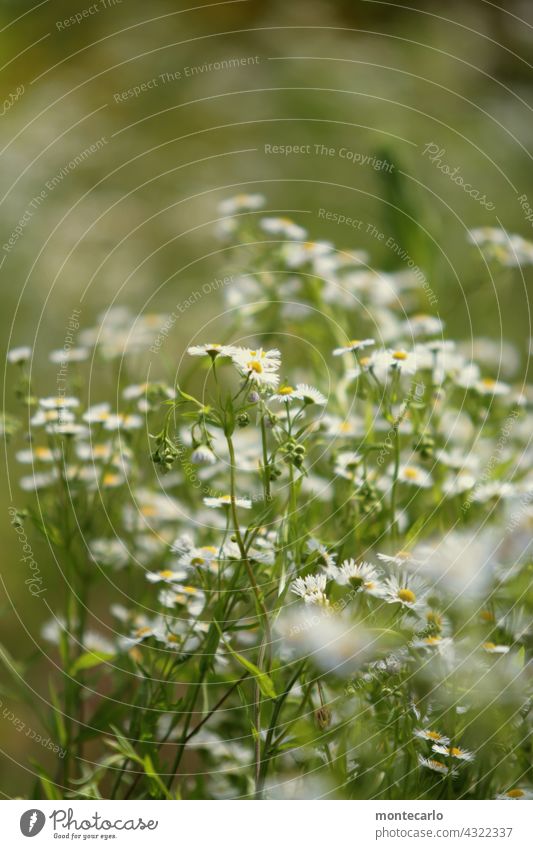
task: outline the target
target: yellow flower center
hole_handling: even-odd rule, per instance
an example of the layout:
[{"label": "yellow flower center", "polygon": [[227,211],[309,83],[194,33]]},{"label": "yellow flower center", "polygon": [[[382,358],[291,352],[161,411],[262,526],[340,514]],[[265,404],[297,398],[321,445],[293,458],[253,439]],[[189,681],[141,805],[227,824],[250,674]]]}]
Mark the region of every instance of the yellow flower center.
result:
[{"label": "yellow flower center", "polygon": [[441,615],[433,611],[429,611],[426,617],[427,621],[434,626],[439,629],[442,627],[442,619]]},{"label": "yellow flower center", "polygon": [[368,581],[364,583],[364,586],[366,590],[371,590],[375,588],[375,582],[369,581]]},{"label": "yellow flower center", "polygon": [[426,737],[431,740],[436,741],[441,740],[443,736],[439,733],[434,731],[427,731],[426,733]]},{"label": "yellow flower center", "polygon": [[392,354],[393,359],[397,360],[398,361],[404,361],[407,359],[408,355],[405,351],[394,351]]},{"label": "yellow flower center", "polygon": [[176,643],[179,642],[179,638],[175,635],[173,634],[169,634],[167,637],[167,641],[172,643]]},{"label": "yellow flower center", "polygon": [[173,574],[174,573],[170,570],[163,570],[159,572],[159,576],[164,579],[167,579],[172,578]]},{"label": "yellow flower center", "polygon": [[518,788],[516,788],[508,791],[505,795],[509,797],[509,798],[516,799],[521,798],[525,795],[524,791]]},{"label": "yellow flower center", "polygon": [[457,747],[451,747],[448,751],[450,755],[457,757],[459,757],[463,755],[463,750]]},{"label": "yellow flower center", "polygon": [[419,477],[419,473],[417,469],[412,467],[406,467],[404,470],[404,476],[410,480],[415,480]]},{"label": "yellow flower center", "polygon": [[147,626],[144,626],[139,628],[136,632],[136,636],[138,637],[142,637],[147,635],[151,633],[151,629]]},{"label": "yellow flower center", "polygon": [[251,371],[253,371],[259,374],[263,372],[263,368],[261,363],[257,360],[252,360],[247,363],[247,368]]},{"label": "yellow flower center", "polygon": [[350,340],[349,345],[351,347],[355,347],[359,345],[361,340],[356,339],[354,340]]},{"label": "yellow flower center", "polygon": [[361,366],[364,367],[368,366],[370,362],[370,358],[365,356],[365,357],[360,358],[360,360],[359,361]]},{"label": "yellow flower center", "polygon": [[195,557],[191,559],[191,565],[196,566],[201,566],[205,564],[205,562],[204,558],[200,557]]},{"label": "yellow flower center", "polygon": [[397,557],[403,560],[405,559],[409,559],[411,555],[409,551],[403,550],[397,552],[396,557]]},{"label": "yellow flower center", "polygon": [[284,386],[279,389],[279,394],[282,395],[287,395],[291,394],[294,390],[294,388],[290,386]]},{"label": "yellow flower center", "polygon": [[350,433],[351,431],[351,424],[348,422],[342,422],[339,428],[340,432],[345,433]]},{"label": "yellow flower center", "polygon": [[197,589],[195,587],[189,586],[184,586],[183,588],[186,593],[193,595],[197,593]]},{"label": "yellow flower center", "polygon": [[496,385],[496,381],[494,379],[490,378],[485,378],[480,382],[487,388],[492,388]]},{"label": "yellow flower center", "polygon": [[49,449],[46,447],[40,446],[42,447],[37,447],[35,450],[35,456],[38,458],[42,459],[48,457],[50,453]]},{"label": "yellow flower center", "polygon": [[119,479],[117,475],[112,473],[108,473],[104,475],[103,480],[103,484],[106,485],[112,485],[118,482]]},{"label": "yellow flower center", "polygon": [[398,598],[402,601],[408,603],[412,603],[416,602],[416,597],[415,593],[411,590],[407,588],[402,588],[398,590]]},{"label": "yellow flower center", "polygon": [[492,650],[493,650],[496,648],[496,644],[492,642],[486,642],[483,644],[483,648],[489,651]]}]

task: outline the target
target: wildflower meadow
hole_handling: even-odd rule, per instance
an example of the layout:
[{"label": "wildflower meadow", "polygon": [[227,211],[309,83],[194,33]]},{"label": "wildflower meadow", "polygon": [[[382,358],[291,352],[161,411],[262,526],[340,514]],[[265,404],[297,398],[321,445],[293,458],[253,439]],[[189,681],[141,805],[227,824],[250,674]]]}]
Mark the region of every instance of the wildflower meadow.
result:
[{"label": "wildflower meadow", "polygon": [[[49,382],[34,384],[32,348],[21,344],[7,353],[16,391],[3,425],[8,444],[14,503],[9,518],[26,556],[23,568],[32,610],[49,606],[41,636],[51,662],[47,697],[34,701],[24,683],[40,653],[26,661],[4,656],[15,692],[33,705],[44,746],[59,749],[55,770],[34,759],[35,795],[51,799],[516,799],[531,799],[531,654],[533,482],[530,469],[531,397],[528,387],[506,378],[488,340],[466,344],[450,338],[418,268],[381,273],[364,251],[316,240],[298,220],[269,214],[266,196],[246,192],[220,201],[211,237],[225,261],[216,289],[224,301],[219,316],[189,337],[183,356],[176,358],[168,341],[170,317],[111,305],[91,328],[72,317],[72,341],[49,354]],[[471,229],[463,249],[497,276],[533,263],[533,243],[500,229]],[[34,539],[49,548],[55,567],[44,576],[33,554]],[[62,598],[50,606],[49,581],[61,581]]]}]

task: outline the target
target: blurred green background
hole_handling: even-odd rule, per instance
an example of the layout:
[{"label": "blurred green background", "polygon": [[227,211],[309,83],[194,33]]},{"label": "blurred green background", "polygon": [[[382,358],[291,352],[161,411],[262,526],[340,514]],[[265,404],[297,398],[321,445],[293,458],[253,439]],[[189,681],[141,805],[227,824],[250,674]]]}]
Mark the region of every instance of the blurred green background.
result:
[{"label": "blurred green background", "polygon": [[[268,198],[267,208],[294,214],[314,238],[329,238],[342,248],[367,248],[376,267],[402,269],[402,263],[370,231],[372,225],[394,238],[425,271],[450,334],[469,340],[473,335],[514,341],[527,362],[530,326],[526,275],[493,279],[466,239],[467,227],[490,225],[533,236],[518,198],[525,194],[533,207],[532,118],[533,9],[530,2],[506,2],[504,11],[484,0],[409,4],[334,0],[243,0],[221,3],[109,0],[92,3],[44,1],[40,3],[0,2],[1,90],[1,244],[5,246],[23,216],[27,219],[14,245],[0,251],[3,306],[0,317],[5,350],[17,344],[35,345],[34,376],[40,395],[55,392],[55,372],[46,357],[48,350],[62,347],[69,315],[78,308],[83,328],[112,303],[130,306],[134,312],[167,312],[205,282],[223,274],[226,259],[212,232],[218,201],[240,191],[262,191]],[[41,622],[26,617],[27,595],[19,578],[17,541],[8,521],[9,490],[3,486],[1,497],[4,596],[2,610],[2,641],[18,656],[27,657],[36,651],[25,628],[37,639]],[[45,753],[0,716],[0,744],[6,753],[0,786],[7,795],[29,792],[28,761]],[[216,294],[188,310],[185,326],[178,322],[164,348],[178,356],[206,320],[221,308]],[[444,152],[441,159],[495,205],[490,212],[438,169],[422,151],[431,142]],[[393,162],[392,173],[355,163],[338,154],[342,148]],[[321,219],[320,207],[359,219],[364,225],[358,231]],[[309,145],[312,153],[286,156],[265,152],[265,145]],[[19,470],[9,462],[14,504],[22,507],[25,497],[15,488]],[[334,155],[315,155],[314,144],[334,149]],[[5,408],[14,409],[8,377]],[[236,68],[223,65],[231,58],[247,60]],[[47,553],[35,542],[35,553],[47,564]],[[21,707],[20,716],[35,725]],[[86,152],[100,139],[98,151]]]}]

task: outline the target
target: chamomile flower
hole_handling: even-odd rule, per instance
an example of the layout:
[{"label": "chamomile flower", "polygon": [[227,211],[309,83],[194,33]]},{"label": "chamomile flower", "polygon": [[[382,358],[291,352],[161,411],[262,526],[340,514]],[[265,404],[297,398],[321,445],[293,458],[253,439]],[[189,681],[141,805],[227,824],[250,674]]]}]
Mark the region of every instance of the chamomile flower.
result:
[{"label": "chamomile flower", "polygon": [[188,585],[172,585],[172,588],[161,590],[158,597],[161,604],[168,608],[181,607],[185,607],[190,616],[195,617],[201,613],[205,604],[205,594],[196,587]]},{"label": "chamomile flower", "polygon": [[398,480],[404,483],[421,488],[430,488],[432,485],[432,479],[429,473],[420,467],[411,465],[400,466],[398,474]]},{"label": "chamomile flower", "polygon": [[324,574],[310,574],[304,577],[299,577],[292,582],[290,588],[292,592],[300,597],[308,604],[326,606],[330,604],[325,592],[328,577]]},{"label": "chamomile flower", "polygon": [[348,559],[343,562],[338,569],[335,578],[336,582],[341,585],[348,585],[359,592],[366,593],[378,597],[383,597],[385,593],[384,587],[377,570],[372,564],[364,561],[358,563],[353,559]]},{"label": "chamomile flower", "polygon": [[418,562],[412,552],[407,550],[398,550],[395,554],[391,555],[383,553],[376,553],[379,560],[387,565],[402,566],[414,564]]},{"label": "chamomile flower", "polygon": [[[206,506],[211,508],[228,507],[232,505],[232,498],[230,494],[213,497],[204,497],[203,501]],[[252,503],[250,499],[245,497],[235,497],[233,500],[236,507],[240,507],[246,509],[251,509]]]},{"label": "chamomile flower", "polygon": [[7,359],[9,363],[14,364],[20,364],[26,362],[31,358],[32,354],[32,348],[28,346],[20,346],[10,350],[7,354]]},{"label": "chamomile flower", "polygon": [[206,344],[188,347],[187,352],[190,356],[199,357],[208,356],[213,360],[218,357],[232,357],[236,349],[232,346],[219,344],[220,343],[206,343]]},{"label": "chamomile flower", "polygon": [[29,449],[21,450],[15,454],[17,461],[23,464],[31,464],[35,462],[53,462],[59,458],[60,454],[57,450],[53,450],[46,446],[36,446]]},{"label": "chamomile flower", "polygon": [[318,259],[326,257],[334,253],[334,248],[332,244],[328,242],[290,242],[283,246],[282,253],[286,263],[289,268],[299,268],[308,263],[313,263]]},{"label": "chamomile flower", "polygon": [[389,577],[385,583],[385,597],[388,603],[397,603],[408,609],[417,609],[424,603],[425,597],[425,589],[418,578],[404,574],[397,577]]},{"label": "chamomile flower", "polygon": [[261,229],[268,234],[279,235],[285,238],[293,240],[305,240],[307,236],[306,230],[287,217],[267,217],[260,220],[260,225]]},{"label": "chamomile flower", "polygon": [[75,416],[69,409],[49,409],[51,410],[38,409],[29,422],[34,426],[43,426],[56,422],[64,423],[68,421],[75,421]]},{"label": "chamomile flower", "polygon": [[457,770],[448,766],[437,759],[423,757],[419,755],[418,760],[420,766],[428,769],[441,775],[448,775],[451,773],[454,777],[457,773]]},{"label": "chamomile flower", "polygon": [[444,329],[444,325],[441,319],[434,316],[423,314],[416,314],[407,319],[402,326],[403,332],[409,336],[435,336],[442,333]]},{"label": "chamomile flower", "polygon": [[36,472],[32,475],[23,476],[19,481],[19,486],[26,491],[37,491],[51,486],[57,479],[57,474],[54,469],[53,471],[38,473]]},{"label": "chamomile flower", "polygon": [[507,383],[486,377],[474,383],[472,388],[481,395],[497,396],[501,396],[509,394],[512,388]]},{"label": "chamomile flower", "polygon": [[185,569],[180,570],[172,569],[165,569],[157,572],[147,572],[145,576],[150,583],[157,583],[161,582],[173,584],[183,581],[186,577],[187,573]]},{"label": "chamomile flower", "polygon": [[282,403],[289,403],[295,400],[299,400],[297,388],[288,384],[284,384],[278,387],[277,392],[270,396],[269,400],[273,402]]},{"label": "chamomile flower", "polygon": [[315,388],[307,384],[298,383],[295,392],[296,392],[295,397],[302,401],[307,405],[325,406],[327,404],[327,400],[321,392]]},{"label": "chamomile flower", "polygon": [[428,651],[435,651],[441,653],[446,653],[452,646],[452,642],[451,638],[442,636],[439,634],[430,634],[426,636],[414,639],[411,644],[414,648],[427,650]]},{"label": "chamomile flower", "polygon": [[333,350],[333,356],[339,356],[348,353],[352,352],[356,352],[365,348],[371,346],[375,345],[375,340],[371,338],[367,338],[360,340],[350,340],[345,346],[337,348]]},{"label": "chamomile flower", "polygon": [[434,752],[459,760],[468,761],[474,761],[474,753],[456,746],[448,746],[440,744],[436,744],[432,747]]},{"label": "chamomile flower", "polygon": [[450,741],[449,738],[437,731],[430,729],[417,729],[414,733],[417,738],[429,741],[433,744],[447,745]]},{"label": "chamomile flower", "polygon": [[378,377],[396,372],[409,375],[413,374],[417,371],[418,365],[417,355],[413,352],[409,352],[403,349],[397,349],[393,350],[381,351],[375,353],[372,358],[372,366],[375,372]]},{"label": "chamomile flower", "polygon": [[85,347],[76,347],[76,348],[53,350],[49,355],[49,360],[53,363],[72,363],[85,361],[89,356],[90,350]]},{"label": "chamomile flower", "polygon": [[240,348],[235,350],[232,356],[232,360],[239,373],[250,381],[258,386],[276,387],[279,382],[279,375],[276,373],[280,365],[280,353],[276,349],[268,350],[258,349]]},{"label": "chamomile flower", "polygon": [[78,399],[74,397],[56,396],[39,399],[39,405],[46,410],[61,410],[77,408],[80,403]]},{"label": "chamomile flower", "polygon": [[482,647],[484,651],[490,654],[505,654],[509,653],[510,649],[510,645],[501,644],[497,644],[490,641],[482,643]]},{"label": "chamomile flower", "polygon": [[502,800],[529,800],[533,799],[533,791],[517,787],[515,787],[497,795],[495,799]]},{"label": "chamomile flower", "polygon": [[257,210],[264,206],[265,202],[265,196],[259,193],[241,193],[221,201],[218,207],[219,212],[225,215],[232,215],[236,213],[251,210]]},{"label": "chamomile flower", "polygon": [[318,563],[324,568],[326,575],[333,578],[337,571],[336,561],[337,555],[328,551],[326,546],[315,539],[310,539],[307,543],[308,551],[316,556]]}]

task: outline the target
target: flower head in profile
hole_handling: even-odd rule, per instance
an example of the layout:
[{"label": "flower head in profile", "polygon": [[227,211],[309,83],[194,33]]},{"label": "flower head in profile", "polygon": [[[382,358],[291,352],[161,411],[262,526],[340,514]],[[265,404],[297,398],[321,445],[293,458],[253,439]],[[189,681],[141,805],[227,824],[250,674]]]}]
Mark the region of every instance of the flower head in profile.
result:
[{"label": "flower head in profile", "polygon": [[365,561],[358,563],[353,559],[348,559],[343,562],[337,571],[335,578],[336,582],[342,585],[348,585],[359,592],[366,593],[378,597],[384,596],[384,588],[376,568],[371,564]]},{"label": "flower head in profile", "polygon": [[32,356],[32,351],[31,347],[27,346],[20,346],[9,350],[7,355],[7,359],[9,363],[14,364],[19,364],[27,362]]},{"label": "flower head in profile", "polygon": [[265,197],[259,193],[242,193],[225,199],[221,202],[218,207],[220,213],[224,215],[232,215],[236,213],[251,210],[259,210],[265,203]]},{"label": "flower head in profile", "polygon": [[218,357],[232,357],[235,350],[232,346],[224,345],[217,343],[208,343],[200,345],[188,347],[187,352],[190,356],[201,357],[208,356],[213,360]]},{"label": "flower head in profile", "polygon": [[351,340],[344,346],[334,349],[333,354],[335,356],[339,356],[347,353],[356,352],[362,350],[367,347],[371,346],[375,344],[375,340],[371,338],[367,338],[360,340]]},{"label": "flower head in profile", "polygon": [[447,746],[440,744],[436,744],[432,746],[434,752],[445,755],[452,758],[465,761],[470,761],[474,760],[474,756],[472,752],[469,751],[456,746]]},{"label": "flower head in profile", "polygon": [[252,505],[250,498],[240,497],[235,497],[233,500],[230,494],[213,497],[205,497],[203,500],[205,505],[212,508],[226,507],[230,507],[233,501],[236,507],[240,507],[246,509],[251,509]]},{"label": "flower head in profile", "polygon": [[300,577],[291,583],[291,591],[302,598],[308,604],[327,606],[329,602],[325,592],[328,577],[324,574],[310,574],[304,577]]},{"label": "flower head in profile", "polygon": [[416,729],[415,732],[415,736],[420,739],[429,741],[434,744],[446,745],[450,743],[449,738],[437,731],[430,729]]}]

